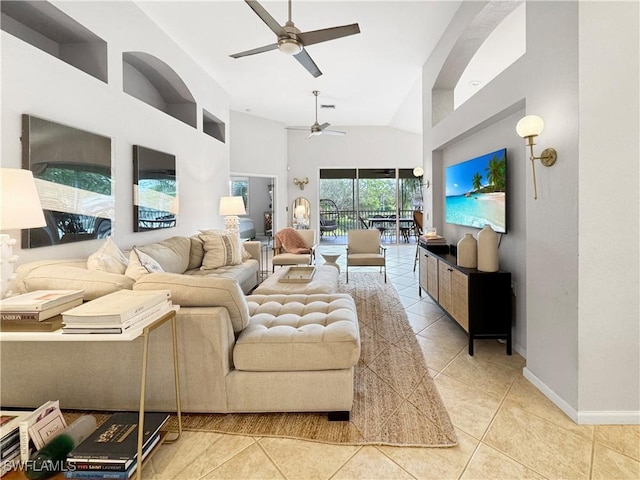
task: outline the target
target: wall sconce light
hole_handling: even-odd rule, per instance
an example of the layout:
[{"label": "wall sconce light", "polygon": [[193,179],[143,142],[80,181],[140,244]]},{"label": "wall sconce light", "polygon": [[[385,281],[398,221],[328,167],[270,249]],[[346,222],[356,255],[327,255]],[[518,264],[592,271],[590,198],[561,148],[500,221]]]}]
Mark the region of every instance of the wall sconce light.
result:
[{"label": "wall sconce light", "polygon": [[304,177],[306,178],[300,180],[296,178],[293,179],[293,184],[297,186],[302,190],[304,190],[305,184],[306,186],[309,182],[309,181],[308,177]]},{"label": "wall sconce light", "polygon": [[413,170],[413,174],[414,176],[419,178],[420,182],[420,186],[424,186],[425,188],[429,188],[430,184],[429,180],[428,179],[423,181],[424,169],[420,166],[416,166]]},{"label": "wall sconce light", "polygon": [[553,148],[547,148],[543,150],[540,156],[536,157],[533,150],[534,142],[534,138],[540,134],[544,128],[544,122],[542,118],[536,115],[527,115],[517,122],[516,129],[518,135],[526,139],[526,144],[530,149],[530,159],[532,163],[534,194],[534,199],[537,199],[537,189],[535,169],[535,159],[540,160],[543,166],[548,167],[554,165],[557,159],[557,151]]}]

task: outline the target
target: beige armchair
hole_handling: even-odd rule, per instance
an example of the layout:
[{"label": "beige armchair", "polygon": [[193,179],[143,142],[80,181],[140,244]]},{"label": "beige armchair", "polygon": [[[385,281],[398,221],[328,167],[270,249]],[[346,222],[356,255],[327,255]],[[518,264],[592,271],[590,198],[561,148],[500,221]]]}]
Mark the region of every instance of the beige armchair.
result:
[{"label": "beige armchair", "polygon": [[346,267],[346,280],[348,284],[350,266],[379,266],[381,273],[384,268],[384,281],[387,282],[386,273],[386,248],[382,246],[380,240],[381,234],[379,230],[375,229],[370,229],[366,230],[349,230],[347,235],[348,239]]},{"label": "beige armchair", "polygon": [[272,272],[275,271],[275,266],[294,265],[312,265],[315,261],[315,251],[317,246],[316,241],[316,231],[313,229],[309,229],[305,230],[295,230],[302,237],[305,247],[309,249],[311,253],[288,253],[277,236],[283,231],[278,232],[274,237],[274,242],[272,264]]}]

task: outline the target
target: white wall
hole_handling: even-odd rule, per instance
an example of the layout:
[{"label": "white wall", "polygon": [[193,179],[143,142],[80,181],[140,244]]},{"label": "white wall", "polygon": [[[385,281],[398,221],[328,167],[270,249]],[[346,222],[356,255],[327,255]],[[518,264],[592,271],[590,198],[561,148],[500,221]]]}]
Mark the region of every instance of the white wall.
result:
[{"label": "white wall", "polygon": [[[507,234],[501,236],[499,251],[500,269],[511,272],[512,280],[516,284],[515,317],[512,331],[514,348],[519,353],[526,357],[526,266],[525,262],[526,222],[525,198],[526,192],[525,182],[527,165],[521,139],[515,134],[514,126],[523,115],[523,111],[519,111],[483,129],[476,134],[452,144],[440,151],[442,167],[458,163],[501,148],[507,148]],[[443,223],[438,229],[450,244],[456,244],[467,232],[477,236],[479,229]],[[435,182],[444,184],[443,169]]]},{"label": "white wall", "polygon": [[[202,107],[229,125],[229,102],[227,93],[131,2],[53,2],[56,6],[108,42],[108,61],[109,83],[104,83],[3,31],[1,35],[2,47],[2,90],[1,161],[3,167],[21,168],[21,114],[26,113],[112,138],[112,161],[116,204],[112,238],[122,248],[165,238],[170,235],[188,235],[203,227],[217,227],[223,224],[217,213],[218,198],[228,190],[229,164],[229,147],[202,132]],[[176,155],[180,210],[177,227],[167,230],[133,233],[132,147],[135,143],[140,145]],[[143,51],[160,58],[177,72],[187,85],[198,103],[198,129],[193,128],[122,92],[122,53],[126,51]],[[101,241],[95,240],[41,248],[18,250],[19,263],[48,258],[84,257],[98,249]],[[20,232],[9,232],[16,238]]]},{"label": "white wall", "polygon": [[[296,197],[305,197],[311,202],[311,223],[315,229],[319,230],[318,205],[319,200],[318,193],[319,169],[324,168],[411,168],[422,164],[422,150],[421,135],[389,127],[342,127],[332,126],[331,129],[348,132],[346,136],[333,136],[327,135],[317,136],[306,139],[308,133],[300,131],[290,131],[288,137],[288,150],[289,168],[287,183],[289,206]],[[294,177],[301,178],[308,177],[310,181],[303,191],[292,183]]]},{"label": "white wall", "polygon": [[[639,166],[640,150],[638,136],[640,130],[639,65],[639,3],[585,2],[580,7],[579,147],[580,151],[579,176],[579,328],[579,411],[589,421],[605,404],[609,410],[622,412],[640,411],[640,366],[639,251]],[[602,241],[603,236],[610,238],[611,242]]]},{"label": "white wall", "polygon": [[231,111],[231,126],[229,139],[231,146],[231,163],[233,172],[239,175],[255,176],[266,175],[275,177],[274,189],[273,218],[274,231],[287,225],[288,219],[287,206],[289,202],[287,188],[287,131],[282,123],[235,111]]},{"label": "white wall", "polygon": [[[457,110],[442,116],[446,95],[432,95],[433,80],[446,65],[447,55],[485,4],[471,1],[460,8],[423,70],[423,110],[425,171],[436,179],[432,194],[434,222],[442,222],[441,186],[442,164],[475,148],[483,152],[490,142],[502,135],[509,148],[509,160],[521,160],[525,168],[518,167],[516,183],[523,188],[524,197],[517,195],[515,208],[524,214],[525,226],[519,225],[518,240],[506,259],[518,281],[516,342],[526,341],[526,377],[575,420],[587,423],[638,423],[640,418],[639,383],[640,376],[638,288],[638,4],[626,2],[527,2],[527,53]],[[558,152],[558,163],[549,169],[536,163],[539,199],[533,200],[531,170],[523,144],[508,128],[522,113],[542,115],[547,126],[536,141],[535,154],[552,145]],[[603,233],[622,251],[603,251]],[[526,299],[523,309],[522,292]]]}]

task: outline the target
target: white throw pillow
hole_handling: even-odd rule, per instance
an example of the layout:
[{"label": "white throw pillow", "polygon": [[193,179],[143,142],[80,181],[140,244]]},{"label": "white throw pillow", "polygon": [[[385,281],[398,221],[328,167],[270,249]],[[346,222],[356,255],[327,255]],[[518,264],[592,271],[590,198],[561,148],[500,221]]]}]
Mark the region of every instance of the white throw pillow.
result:
[{"label": "white throw pillow", "polygon": [[134,247],[133,248],[130,253],[129,264],[125,272],[125,275],[137,281],[145,275],[152,273],[158,273],[164,271],[160,265],[153,258]]},{"label": "white throw pillow", "polygon": [[204,249],[205,253],[200,270],[211,270],[225,266],[241,264],[243,260],[242,255],[243,248],[238,233],[225,234],[209,232],[204,233],[199,236],[204,243]]},{"label": "white throw pillow", "polygon": [[127,268],[129,262],[127,258],[113,241],[111,237],[108,237],[104,244],[100,248],[97,252],[89,256],[87,260],[87,269],[107,272],[112,273],[124,274]]}]

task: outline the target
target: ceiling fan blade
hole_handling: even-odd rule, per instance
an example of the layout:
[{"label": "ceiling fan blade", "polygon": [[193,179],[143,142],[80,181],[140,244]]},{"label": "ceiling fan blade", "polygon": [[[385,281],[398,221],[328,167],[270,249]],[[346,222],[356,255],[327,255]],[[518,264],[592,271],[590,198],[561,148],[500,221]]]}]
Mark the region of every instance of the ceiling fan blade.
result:
[{"label": "ceiling fan blade", "polygon": [[230,55],[230,57],[234,58],[238,58],[256,54],[274,50],[278,48],[278,43],[267,45],[253,49],[238,53]]},{"label": "ceiling fan blade", "polygon": [[263,21],[277,36],[288,36],[288,33],[284,29],[257,1],[253,0],[244,0],[249,6]]},{"label": "ceiling fan blade", "polygon": [[323,124],[319,126],[320,131],[324,130],[325,129],[330,126],[330,124],[325,122],[324,124],[323,122]]},{"label": "ceiling fan blade", "polygon": [[304,128],[290,127],[286,127],[284,128],[288,130],[305,131],[309,131],[309,128]]},{"label": "ceiling fan blade", "polygon": [[329,130],[324,130],[320,133],[324,134],[333,135],[346,135],[346,132]]},{"label": "ceiling fan blade", "polygon": [[360,33],[359,25],[357,24],[353,24],[335,27],[300,33],[299,32],[298,37],[305,47],[311,45],[335,39]]},{"label": "ceiling fan blade", "polygon": [[303,67],[316,78],[323,74],[322,73],[314,62],[309,55],[307,51],[303,48],[299,54],[293,55]]}]

